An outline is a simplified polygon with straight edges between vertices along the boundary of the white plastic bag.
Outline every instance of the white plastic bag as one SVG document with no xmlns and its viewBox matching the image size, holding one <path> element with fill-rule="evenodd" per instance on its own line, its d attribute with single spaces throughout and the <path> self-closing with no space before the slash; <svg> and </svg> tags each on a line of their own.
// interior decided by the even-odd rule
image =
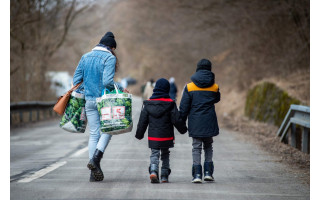
<svg viewBox="0 0 320 200">
<path fill-rule="evenodd" d="M 132 130 L 133 125 L 132 118 L 132 94 L 125 93 L 119 90 L 116 85 L 114 85 L 115 89 L 109 93 L 104 92 L 104 95 L 101 97 L 96 99 L 98 111 L 100 116 L 100 128 L 101 132 L 107 133 L 113 135 L 121 134 L 133 131 Z"/>
</svg>

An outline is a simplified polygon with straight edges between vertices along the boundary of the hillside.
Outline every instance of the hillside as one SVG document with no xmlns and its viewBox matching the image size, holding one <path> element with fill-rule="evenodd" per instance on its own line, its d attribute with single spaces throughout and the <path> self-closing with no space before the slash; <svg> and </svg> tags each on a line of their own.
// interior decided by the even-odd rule
<svg viewBox="0 0 320 200">
<path fill-rule="evenodd" d="M 121 0 L 119 1 L 98 1 L 89 9 L 75 20 L 66 43 L 54 57 L 51 68 L 58 70 L 67 70 L 72 74 L 82 54 L 92 49 L 98 42 L 104 33 L 110 30 L 115 34 L 118 45 L 117 51 L 120 62 L 120 68 L 116 76 L 120 78 L 128 76 L 132 76 L 138 80 L 138 84 L 129 88 L 134 94 L 139 94 L 141 85 L 151 78 L 156 79 L 161 77 L 168 78 L 174 76 L 178 85 L 179 93 L 178 99 L 182 98 L 180 93 L 186 83 L 190 81 L 190 76 L 195 72 L 196 64 L 201 58 L 209 58 L 213 63 L 213 70 L 216 76 L 216 81 L 220 86 L 222 100 L 217 106 L 217 112 L 220 117 L 238 117 L 243 116 L 246 93 L 248 89 L 258 82 L 266 80 L 274 83 L 305 104 L 309 106 L 310 92 L 310 71 L 309 52 L 310 46 L 309 1 L 222 1 L 202 0 L 201 4 L 194 1 L 172 0 L 165 0 L 151 1 L 145 0 L 127 1 Z"/>
</svg>

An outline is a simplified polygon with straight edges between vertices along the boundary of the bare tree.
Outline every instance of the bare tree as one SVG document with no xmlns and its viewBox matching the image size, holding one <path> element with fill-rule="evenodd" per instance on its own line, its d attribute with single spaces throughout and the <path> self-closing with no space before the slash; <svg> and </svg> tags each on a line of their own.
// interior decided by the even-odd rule
<svg viewBox="0 0 320 200">
<path fill-rule="evenodd" d="M 11 101 L 32 100 L 46 100 L 50 98 L 49 85 L 46 81 L 45 74 L 48 69 L 48 63 L 53 54 L 59 49 L 65 40 L 72 23 L 77 16 L 89 6 L 89 4 L 81 4 L 75 0 L 70 1 L 64 0 L 11 0 L 10 27 L 10 51 L 11 55 L 10 60 L 11 64 L 10 68 L 11 97 Z"/>
</svg>

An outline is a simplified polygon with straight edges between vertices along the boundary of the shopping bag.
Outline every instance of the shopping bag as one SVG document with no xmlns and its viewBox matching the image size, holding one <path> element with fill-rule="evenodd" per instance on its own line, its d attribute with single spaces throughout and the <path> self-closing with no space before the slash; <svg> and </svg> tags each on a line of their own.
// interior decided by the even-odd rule
<svg viewBox="0 0 320 200">
<path fill-rule="evenodd" d="M 132 117 L 132 94 L 125 93 L 119 90 L 116 85 L 114 85 L 115 89 L 112 91 L 107 93 L 105 89 L 102 97 L 96 99 L 97 106 L 100 117 L 100 129 L 102 133 L 107 133 L 113 135 L 121 134 L 131 132 L 133 126 Z"/>
<path fill-rule="evenodd" d="M 84 133 L 86 128 L 87 122 L 87 120 L 85 112 L 85 101 L 84 94 L 78 93 L 74 91 L 71 95 L 66 107 L 65 111 L 60 122 L 60 127 L 65 130 L 70 132 L 77 133 Z"/>
</svg>

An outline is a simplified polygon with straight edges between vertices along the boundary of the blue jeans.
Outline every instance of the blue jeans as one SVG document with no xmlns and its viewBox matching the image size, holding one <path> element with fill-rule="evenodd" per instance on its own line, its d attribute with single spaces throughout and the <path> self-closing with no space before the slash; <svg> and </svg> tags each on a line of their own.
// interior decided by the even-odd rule
<svg viewBox="0 0 320 200">
<path fill-rule="evenodd" d="M 92 159 L 94 153 L 96 149 L 101 150 L 99 151 L 104 152 L 111 139 L 112 135 L 105 133 L 100 134 L 100 117 L 97 109 L 97 105 L 95 100 L 86 100 L 85 109 L 89 127 L 90 129 L 90 135 L 88 143 L 89 155 L 89 159 Z"/>
</svg>

